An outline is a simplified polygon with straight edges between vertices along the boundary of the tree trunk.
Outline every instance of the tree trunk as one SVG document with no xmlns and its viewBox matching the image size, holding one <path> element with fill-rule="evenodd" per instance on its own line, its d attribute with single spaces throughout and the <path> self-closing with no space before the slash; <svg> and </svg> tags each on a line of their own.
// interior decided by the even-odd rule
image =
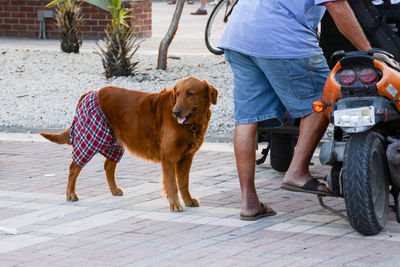
<svg viewBox="0 0 400 267">
<path fill-rule="evenodd" d="M 162 40 L 159 47 L 159 52 L 158 56 L 157 69 L 161 69 L 166 70 L 167 68 L 167 60 L 168 48 L 174 37 L 178 28 L 179 21 L 181 17 L 182 12 L 184 5 L 185 0 L 178 0 L 176 4 L 176 8 L 169 28 L 166 34 Z"/>
</svg>

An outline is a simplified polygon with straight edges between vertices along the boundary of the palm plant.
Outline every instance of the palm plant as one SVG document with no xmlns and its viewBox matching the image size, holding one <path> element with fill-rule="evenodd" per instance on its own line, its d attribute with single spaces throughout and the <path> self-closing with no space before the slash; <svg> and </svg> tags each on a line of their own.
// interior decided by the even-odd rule
<svg viewBox="0 0 400 267">
<path fill-rule="evenodd" d="M 100 40 L 97 44 L 100 52 L 96 52 L 102 57 L 102 62 L 105 70 L 105 74 L 107 78 L 118 76 L 126 76 L 133 75 L 138 62 L 131 62 L 133 56 L 139 48 L 139 44 L 137 44 L 134 34 L 134 27 L 129 26 L 126 20 L 131 17 L 129 14 L 132 9 L 126 9 L 122 8 L 122 0 L 88 0 L 88 2 L 111 12 L 112 19 L 111 24 L 105 30 L 106 36 L 104 40 Z"/>
<path fill-rule="evenodd" d="M 61 48 L 63 52 L 72 53 L 70 52 L 79 53 L 79 49 L 82 43 L 82 41 L 77 38 L 78 27 L 83 23 L 83 18 L 81 12 L 80 4 L 77 4 L 75 0 L 64 0 L 66 1 L 58 0 L 54 0 L 45 6 L 47 7 L 57 5 L 56 12 L 57 14 L 56 19 L 58 31 L 60 33 L 61 43 Z"/>
</svg>

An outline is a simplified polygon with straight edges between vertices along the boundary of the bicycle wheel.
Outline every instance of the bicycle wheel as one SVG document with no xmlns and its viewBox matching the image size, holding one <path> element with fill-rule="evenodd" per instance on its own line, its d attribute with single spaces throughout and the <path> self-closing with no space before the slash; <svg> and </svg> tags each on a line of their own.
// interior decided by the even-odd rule
<svg viewBox="0 0 400 267">
<path fill-rule="evenodd" d="M 224 53 L 222 49 L 217 48 L 218 42 L 225 28 L 227 22 L 234 6 L 231 2 L 231 0 L 220 0 L 213 10 L 207 22 L 205 33 L 205 39 L 206 45 L 209 51 L 217 55 L 220 55 Z"/>
</svg>

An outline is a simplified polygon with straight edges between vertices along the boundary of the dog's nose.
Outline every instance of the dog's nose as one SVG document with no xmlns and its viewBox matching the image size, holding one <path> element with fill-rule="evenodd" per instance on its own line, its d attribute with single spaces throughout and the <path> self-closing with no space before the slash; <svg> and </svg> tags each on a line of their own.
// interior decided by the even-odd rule
<svg viewBox="0 0 400 267">
<path fill-rule="evenodd" d="M 175 108 L 173 112 L 173 113 L 177 118 L 181 117 L 182 113 L 182 110 L 179 108 Z"/>
</svg>

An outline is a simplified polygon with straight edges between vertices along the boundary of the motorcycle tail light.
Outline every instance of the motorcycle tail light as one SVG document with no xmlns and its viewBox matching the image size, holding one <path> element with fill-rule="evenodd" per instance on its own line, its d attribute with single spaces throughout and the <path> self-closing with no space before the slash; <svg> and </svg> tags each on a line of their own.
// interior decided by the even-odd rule
<svg viewBox="0 0 400 267">
<path fill-rule="evenodd" d="M 345 69 L 340 73 L 339 80 L 342 85 L 351 85 L 355 83 L 357 78 L 356 74 L 353 70 L 349 69 Z"/>
<path fill-rule="evenodd" d="M 374 69 L 370 68 L 367 68 L 360 71 L 360 82 L 367 85 L 373 84 L 377 82 L 378 80 L 378 75 L 376 71 Z"/>
</svg>

